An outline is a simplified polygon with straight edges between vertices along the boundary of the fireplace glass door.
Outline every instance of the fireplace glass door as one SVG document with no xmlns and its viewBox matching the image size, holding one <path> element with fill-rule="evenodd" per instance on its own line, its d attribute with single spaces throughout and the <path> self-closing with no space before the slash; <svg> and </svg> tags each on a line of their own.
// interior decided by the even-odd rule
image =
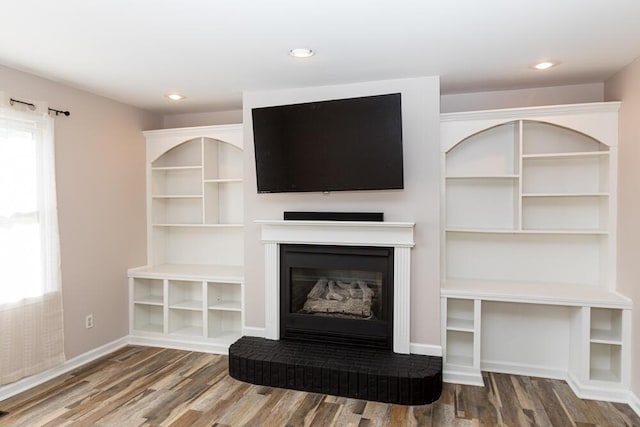
<svg viewBox="0 0 640 427">
<path fill-rule="evenodd" d="M 281 245 L 281 338 L 343 343 L 376 347 L 391 348 L 392 311 L 393 248 L 296 245 Z"/>
</svg>

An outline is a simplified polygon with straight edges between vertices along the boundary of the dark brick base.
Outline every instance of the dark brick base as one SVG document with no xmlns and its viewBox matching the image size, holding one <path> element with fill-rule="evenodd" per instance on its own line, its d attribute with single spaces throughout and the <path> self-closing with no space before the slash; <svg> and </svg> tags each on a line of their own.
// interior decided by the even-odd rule
<svg viewBox="0 0 640 427">
<path fill-rule="evenodd" d="M 229 373 L 231 377 L 249 383 L 366 400 L 408 405 L 421 405 L 436 401 L 440 396 L 442 388 L 442 358 L 429 356 L 396 354 L 387 350 L 373 349 L 314 343 L 270 340 L 252 337 L 243 337 L 229 347 Z"/>
</svg>

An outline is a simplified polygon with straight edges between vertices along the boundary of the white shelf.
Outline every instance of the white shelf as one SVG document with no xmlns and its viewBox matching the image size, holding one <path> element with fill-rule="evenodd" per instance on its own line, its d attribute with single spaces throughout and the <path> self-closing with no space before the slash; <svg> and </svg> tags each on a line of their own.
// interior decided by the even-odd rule
<svg viewBox="0 0 640 427">
<path fill-rule="evenodd" d="M 209 338 L 213 338 L 217 340 L 230 340 L 232 342 L 240 336 L 241 336 L 241 323 L 242 313 L 238 311 L 222 310 L 208 310 L 207 317 L 208 325 L 207 334 Z"/>
<path fill-rule="evenodd" d="M 591 342 L 594 343 L 616 345 L 622 345 L 622 311 L 613 309 L 591 308 L 590 333 Z"/>
<path fill-rule="evenodd" d="M 622 345 L 622 340 L 618 337 L 612 336 L 605 331 L 595 331 L 591 330 L 591 337 L 590 341 L 591 343 L 611 345 Z"/>
<path fill-rule="evenodd" d="M 447 321 L 447 330 L 465 332 L 474 332 L 474 324 L 473 320 L 465 319 L 449 318 Z"/>
<path fill-rule="evenodd" d="M 202 166 L 198 165 L 193 165 L 195 166 L 157 166 L 151 167 L 151 170 L 156 171 L 174 171 L 193 170 L 198 170 L 202 169 Z"/>
<path fill-rule="evenodd" d="M 133 312 L 133 317 L 131 325 L 131 329 L 137 331 L 155 333 L 164 333 L 164 328 L 163 307 L 158 305 L 138 304 L 133 304 L 132 310 Z"/>
<path fill-rule="evenodd" d="M 209 310 L 232 311 L 240 312 L 241 310 L 241 302 L 239 301 L 222 301 L 214 304 L 210 304 L 208 307 Z"/>
<path fill-rule="evenodd" d="M 152 199 L 202 199 L 203 197 L 202 195 L 195 194 L 193 195 L 152 195 Z"/>
<path fill-rule="evenodd" d="M 134 304 L 162 306 L 164 302 L 164 298 L 162 296 L 158 295 L 148 295 L 146 296 L 145 296 L 134 298 Z"/>
<path fill-rule="evenodd" d="M 129 270 L 129 277 L 164 279 L 191 280 L 212 281 L 226 283 L 243 283 L 244 279 L 244 268 L 241 266 L 200 265 L 194 264 L 163 264 L 161 265 L 140 267 Z"/>
<path fill-rule="evenodd" d="M 530 198 L 540 198 L 561 197 L 608 197 L 610 193 L 523 193 L 521 197 Z"/>
<path fill-rule="evenodd" d="M 242 183 L 244 179 L 240 178 L 220 178 L 216 179 L 204 179 L 205 184 L 206 183 Z"/>
<path fill-rule="evenodd" d="M 150 279 L 146 278 L 136 278 L 131 280 L 131 293 L 134 305 L 133 309 L 134 313 L 138 313 L 138 323 L 149 324 L 161 324 L 162 312 L 162 307 L 164 303 L 164 284 L 163 280 Z"/>
<path fill-rule="evenodd" d="M 524 159 L 551 159 L 574 158 L 585 158 L 606 156 L 610 155 L 608 151 L 594 151 L 592 152 L 577 152 L 555 153 L 531 154 L 523 154 L 522 157 Z"/>
<path fill-rule="evenodd" d="M 618 383 L 621 381 L 622 361 L 622 346 L 618 344 L 614 344 L 590 342 L 590 380 Z"/>
<path fill-rule="evenodd" d="M 444 305 L 442 310 L 446 310 L 446 330 L 451 331 L 468 332 L 475 333 L 474 320 L 474 299 L 447 299 L 445 307 Z"/>
<path fill-rule="evenodd" d="M 442 284 L 441 295 L 447 297 L 456 297 L 477 298 L 483 300 L 571 306 L 586 306 L 627 309 L 631 308 L 632 302 L 627 298 L 615 292 L 591 285 L 569 284 L 560 284 L 529 282 L 467 280 L 456 280 L 450 279 Z"/>
<path fill-rule="evenodd" d="M 543 235 L 547 234 L 558 235 L 564 234 L 587 235 L 607 235 L 609 231 L 603 230 L 590 230 L 586 229 L 580 230 L 561 229 L 556 230 L 548 229 L 544 230 L 530 229 L 522 229 L 518 230 L 510 229 L 493 229 L 471 228 L 447 228 L 444 232 L 453 233 L 469 233 L 492 234 L 530 234 Z"/>
<path fill-rule="evenodd" d="M 510 174 L 506 174 L 504 175 L 465 175 L 447 176 L 444 178 L 453 180 L 454 179 L 507 179 L 511 180 L 520 178 L 520 175 Z"/>
<path fill-rule="evenodd" d="M 621 381 L 621 379 L 618 371 L 610 369 L 602 369 L 590 368 L 590 380 L 609 382 L 617 383 Z"/>
<path fill-rule="evenodd" d="M 202 311 L 203 306 L 202 301 L 196 300 L 185 300 L 181 301 L 178 301 L 169 305 L 169 309 L 191 310 L 192 311 Z"/>
<path fill-rule="evenodd" d="M 592 327 L 590 332 L 591 342 L 594 343 L 606 344 L 617 345 L 621 345 L 622 343 L 621 325 L 615 329 L 597 329 L 593 327 L 593 320 L 592 322 Z"/>
<path fill-rule="evenodd" d="M 446 334 L 446 366 L 455 365 L 470 367 L 474 366 L 474 335 L 473 331 L 463 330 L 465 331 L 447 329 Z"/>
</svg>

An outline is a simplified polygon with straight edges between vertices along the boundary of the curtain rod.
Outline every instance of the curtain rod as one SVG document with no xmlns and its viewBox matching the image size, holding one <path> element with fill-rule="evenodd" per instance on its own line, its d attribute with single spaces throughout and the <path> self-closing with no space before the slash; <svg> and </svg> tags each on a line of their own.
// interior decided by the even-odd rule
<svg viewBox="0 0 640 427">
<path fill-rule="evenodd" d="M 26 105 L 32 109 L 32 110 L 36 108 L 35 104 L 19 100 L 12 98 L 10 98 L 10 104 L 13 105 L 13 103 L 19 103 L 25 105 Z M 61 114 L 65 116 L 69 116 L 71 112 L 67 111 L 59 110 L 51 108 L 47 108 L 49 112 L 53 112 L 58 116 Z"/>
</svg>

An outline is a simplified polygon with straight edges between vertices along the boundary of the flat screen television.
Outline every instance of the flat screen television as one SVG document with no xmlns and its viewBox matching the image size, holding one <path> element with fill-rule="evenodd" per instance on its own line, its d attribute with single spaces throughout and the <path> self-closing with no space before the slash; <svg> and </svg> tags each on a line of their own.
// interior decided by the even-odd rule
<svg viewBox="0 0 640 427">
<path fill-rule="evenodd" d="M 401 94 L 391 94 L 258 108 L 252 110 L 253 127 L 258 193 L 299 192 L 325 192 L 334 191 L 403 189 L 403 168 Z"/>
</svg>

